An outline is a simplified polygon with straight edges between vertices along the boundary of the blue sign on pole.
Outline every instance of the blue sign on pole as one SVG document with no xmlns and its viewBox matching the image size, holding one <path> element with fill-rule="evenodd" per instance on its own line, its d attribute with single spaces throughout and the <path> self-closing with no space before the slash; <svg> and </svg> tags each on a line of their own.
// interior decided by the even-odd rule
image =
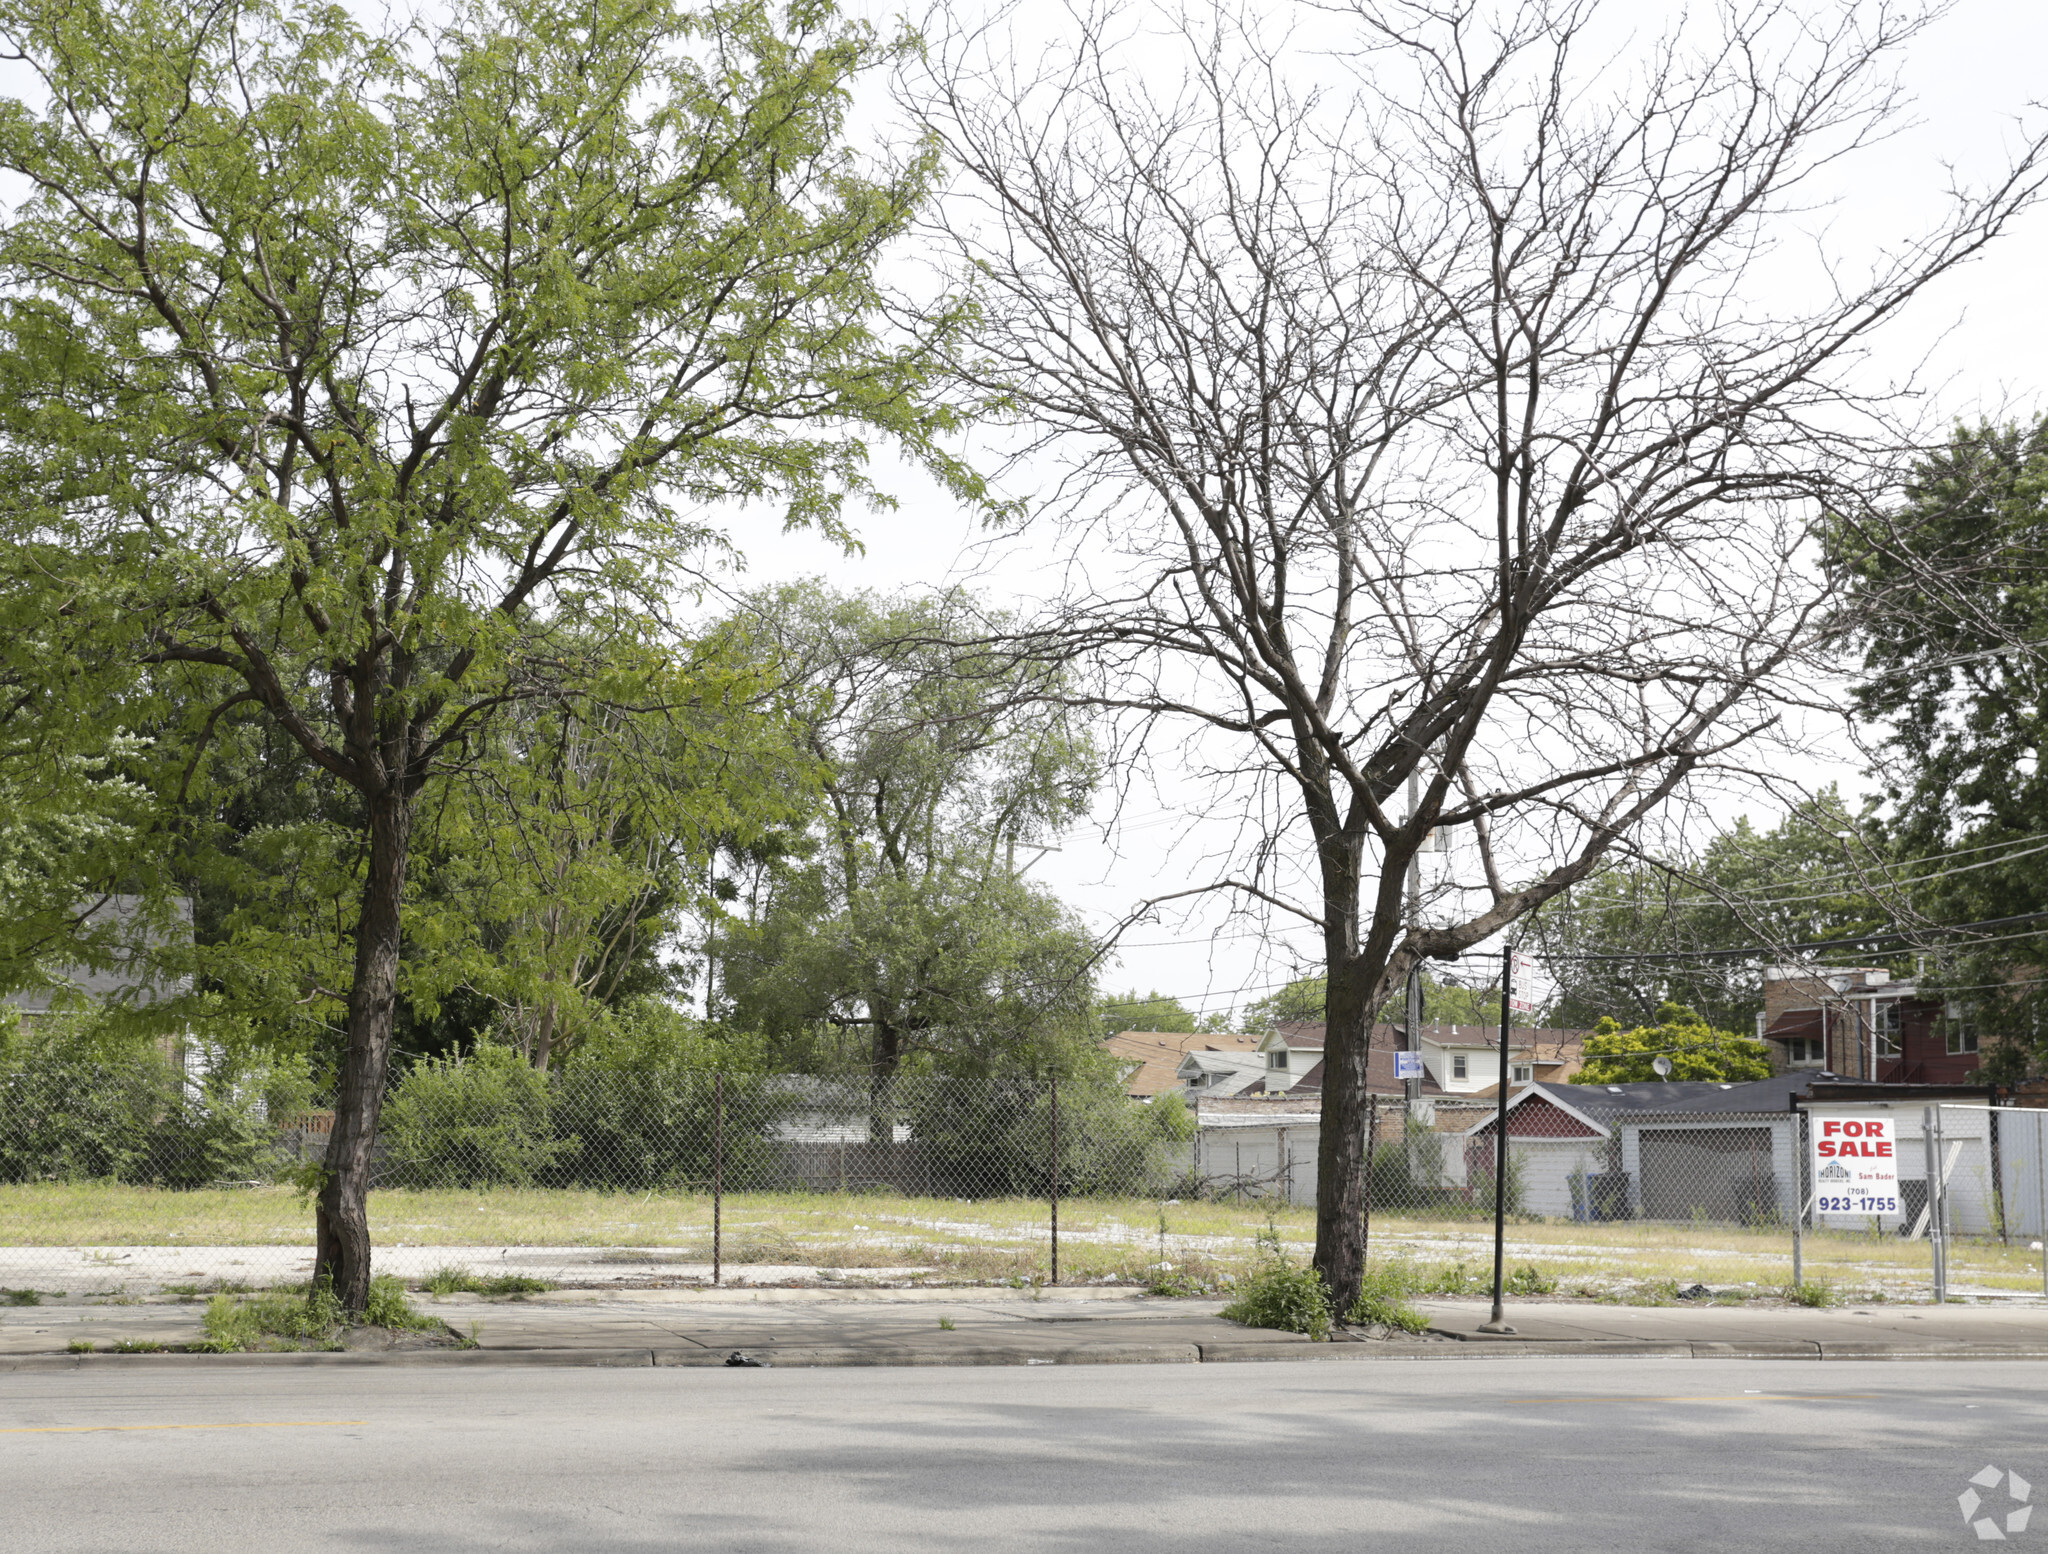
<svg viewBox="0 0 2048 1554">
<path fill-rule="evenodd" d="M 1395 1076 L 1396 1080 L 1420 1079 L 1424 1077 L 1424 1066 L 1420 1052 L 1398 1051 L 1394 1054 Z"/>
</svg>

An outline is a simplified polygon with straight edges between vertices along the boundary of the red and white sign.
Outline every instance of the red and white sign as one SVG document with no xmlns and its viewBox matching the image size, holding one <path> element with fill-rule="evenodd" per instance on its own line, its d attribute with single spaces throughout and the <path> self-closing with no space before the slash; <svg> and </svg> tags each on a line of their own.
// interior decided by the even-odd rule
<svg viewBox="0 0 2048 1554">
<path fill-rule="evenodd" d="M 1814 1209 L 1821 1217 L 1854 1220 L 1901 1213 L 1895 1122 L 1890 1114 L 1809 1112 Z"/>
<path fill-rule="evenodd" d="M 1508 1003 L 1510 1010 L 1515 1013 L 1532 1013 L 1540 1007 L 1542 1000 L 1537 985 L 1537 966 L 1533 959 L 1517 952 L 1513 957 L 1513 981 Z"/>
</svg>

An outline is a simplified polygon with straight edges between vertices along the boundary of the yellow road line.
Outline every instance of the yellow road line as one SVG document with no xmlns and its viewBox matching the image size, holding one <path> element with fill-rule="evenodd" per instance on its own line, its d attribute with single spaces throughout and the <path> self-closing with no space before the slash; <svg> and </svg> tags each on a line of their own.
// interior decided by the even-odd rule
<svg viewBox="0 0 2048 1554">
<path fill-rule="evenodd" d="M 1609 1403 L 1727 1401 L 1749 1401 L 1875 1400 L 1883 1396 L 1876 1394 L 1780 1394 L 1746 1393 L 1729 1395 L 1563 1397 L 1512 1399 L 1506 1401 L 1517 1404 L 1572 1403 Z"/>
<path fill-rule="evenodd" d="M 319 1421 L 235 1422 L 208 1424 L 86 1425 L 39 1427 L 0 1427 L 0 1434 L 43 1433 L 83 1433 L 260 1428 L 287 1428 L 356 1425 L 365 1425 L 367 1420 L 328 1420 Z"/>
</svg>

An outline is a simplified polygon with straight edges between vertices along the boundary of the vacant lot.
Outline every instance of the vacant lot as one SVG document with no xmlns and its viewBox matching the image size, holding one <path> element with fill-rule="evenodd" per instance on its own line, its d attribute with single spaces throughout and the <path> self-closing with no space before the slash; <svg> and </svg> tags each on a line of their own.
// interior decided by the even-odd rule
<svg viewBox="0 0 2048 1554">
<path fill-rule="evenodd" d="M 1049 1265 L 1049 1207 L 1038 1199 L 952 1200 L 877 1194 L 728 1194 L 723 1205 L 723 1254 L 727 1263 L 928 1269 L 942 1279 L 1044 1278 Z M 710 1261 L 713 1203 L 708 1195 L 493 1188 L 485 1190 L 385 1190 L 371 1196 L 372 1233 L 385 1246 L 645 1248 L 663 1253 L 662 1262 Z M 1515 1220 L 1509 1230 L 1508 1263 L 1534 1285 L 1592 1298 L 1668 1298 L 1697 1283 L 1739 1295 L 1777 1293 L 1791 1280 L 1790 1231 L 1782 1227 Z M 311 1246 L 311 1212 L 296 1190 L 278 1187 L 175 1191 L 92 1183 L 0 1187 L 0 1244 L 10 1247 Z M 1060 1204 L 1062 1277 L 1212 1286 L 1238 1274 L 1257 1254 L 1262 1236 L 1305 1258 L 1313 1240 L 1313 1211 L 1271 1204 L 1074 1200 Z M 1824 1235 L 1805 1240 L 1805 1274 L 1846 1296 L 1923 1299 L 1930 1285 L 1928 1244 L 1887 1236 Z M 1491 1277 L 1491 1225 L 1486 1221 L 1382 1214 L 1373 1224 L 1372 1254 L 1409 1257 L 1445 1294 L 1480 1289 Z M 2040 1290 L 2039 1253 L 1993 1241 L 1956 1243 L 1950 1280 L 1958 1287 L 2016 1291 Z"/>
</svg>

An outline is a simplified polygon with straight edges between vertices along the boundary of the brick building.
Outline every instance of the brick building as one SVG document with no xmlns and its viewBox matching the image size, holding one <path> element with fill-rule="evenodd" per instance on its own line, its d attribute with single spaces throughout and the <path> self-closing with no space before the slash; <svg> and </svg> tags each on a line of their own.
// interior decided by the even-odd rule
<svg viewBox="0 0 2048 1554">
<path fill-rule="evenodd" d="M 1922 992 L 1911 982 L 1894 982 L 1886 969 L 1778 965 L 1764 971 L 1764 1010 L 1758 1021 L 1758 1037 L 1771 1045 L 1777 1071 L 1817 1070 L 1849 1079 L 1896 1084 L 1958 1084 L 1972 1081 L 1980 1065 L 1977 1032 L 1960 1010 Z"/>
</svg>

